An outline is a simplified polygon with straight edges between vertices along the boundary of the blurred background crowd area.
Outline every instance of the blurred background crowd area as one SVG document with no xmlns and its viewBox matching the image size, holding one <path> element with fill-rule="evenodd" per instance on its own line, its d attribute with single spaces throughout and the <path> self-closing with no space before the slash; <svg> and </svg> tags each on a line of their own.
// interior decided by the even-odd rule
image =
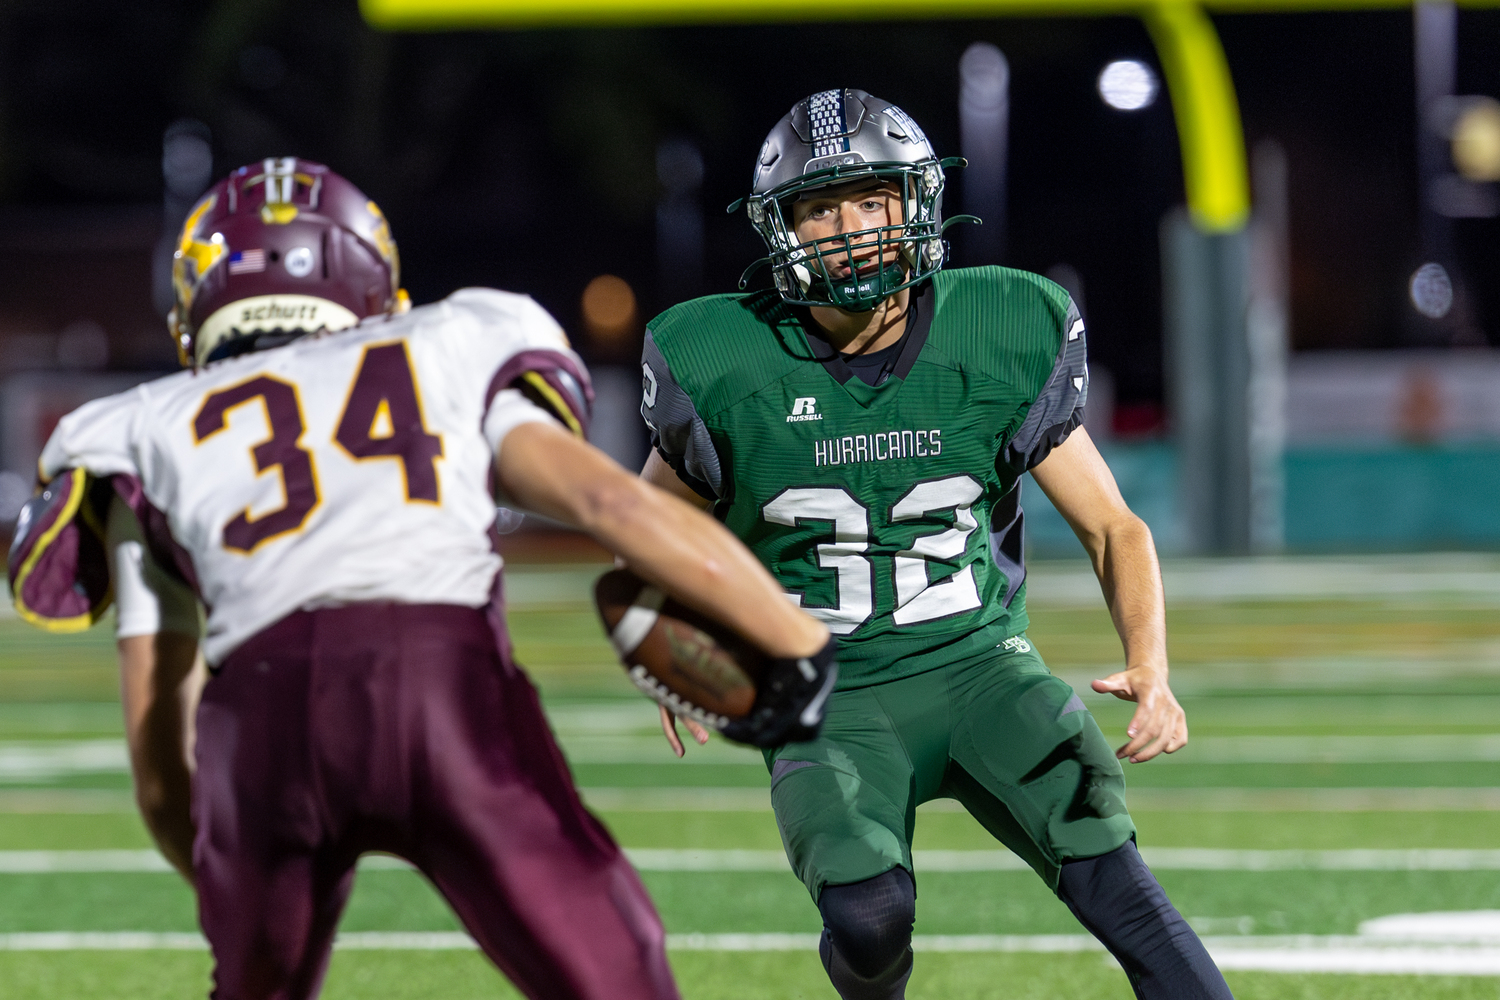
<svg viewBox="0 0 1500 1000">
<path fill-rule="evenodd" d="M 326 163 L 364 189 L 386 211 L 401 249 L 404 283 L 418 304 L 471 284 L 528 292 L 560 318 L 594 372 L 599 396 L 598 442 L 627 465 L 640 463 L 648 447 L 636 411 L 641 333 L 655 312 L 692 295 L 731 291 L 764 248 L 744 218 L 723 208 L 745 193 L 761 138 L 794 101 L 815 90 L 851 85 L 898 103 L 924 126 L 941 155 L 968 154 L 975 166 L 952 177 L 945 208 L 985 216 L 984 228 L 951 230 L 954 265 L 1001 263 L 1046 274 L 1070 290 L 1088 321 L 1092 382 L 1087 425 L 1166 552 L 1500 548 L 1500 10 L 1435 5 L 1368 11 L 1214 14 L 1244 125 L 1254 200 L 1249 327 L 1267 344 L 1248 395 L 1249 432 L 1261 469 L 1239 534 L 1204 528 L 1203 508 L 1237 503 L 1194 482 L 1218 474 L 1193 463 L 1193 369 L 1177 304 L 1194 280 L 1172 257 L 1185 194 L 1179 138 L 1157 51 L 1141 20 L 1115 16 L 488 31 L 382 31 L 368 25 L 354 0 L 134 0 L 5 0 L 0 12 L 0 521 L 8 525 L 31 490 L 35 456 L 58 417 L 83 401 L 177 367 L 165 325 L 173 234 L 192 202 L 218 175 L 263 157 L 294 155 Z M 1033 488 L 1026 497 L 1033 552 L 1077 551 L 1061 521 Z"/>
</svg>

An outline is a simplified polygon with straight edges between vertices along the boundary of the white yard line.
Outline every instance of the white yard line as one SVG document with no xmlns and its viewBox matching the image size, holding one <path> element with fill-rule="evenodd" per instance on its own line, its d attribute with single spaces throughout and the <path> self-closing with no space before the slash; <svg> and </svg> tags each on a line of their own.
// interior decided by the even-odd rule
<svg viewBox="0 0 1500 1000">
<path fill-rule="evenodd" d="M 201 934 L 194 932 L 83 932 L 54 931 L 0 934 L 0 951 L 90 951 L 207 950 L 207 944 Z"/>
<path fill-rule="evenodd" d="M 1436 734 L 1384 736 L 1344 735 L 1304 736 L 1198 736 L 1184 753 L 1159 759 L 1166 765 L 1241 763 L 1287 764 L 1436 763 L 1500 761 L 1500 734 Z M 682 761 L 672 759 L 660 735 L 588 734 L 571 728 L 561 738 L 568 759 L 575 764 L 604 764 L 741 765 L 765 771 L 761 754 L 715 741 L 704 747 L 692 747 Z"/>
<path fill-rule="evenodd" d="M 1483 812 L 1500 811 L 1500 787 L 1320 787 L 1316 788 L 1154 787 L 1135 786 L 1127 791 L 1127 801 L 1132 811 L 1273 812 Z"/>
<path fill-rule="evenodd" d="M 22 741 L 0 741 L 0 781 L 35 781 L 75 774 L 92 773 L 121 773 L 129 770 L 128 753 L 124 741 L 117 739 L 98 739 L 94 740 Z"/>
<path fill-rule="evenodd" d="M 126 872 L 169 872 L 174 871 L 157 850 L 0 850 L 0 874 L 97 873 Z"/>
<path fill-rule="evenodd" d="M 208 945 L 202 935 L 196 932 L 59 932 L 0 933 L 0 951 L 143 951 L 158 950 L 207 951 Z M 352 932 L 338 934 L 334 948 L 341 950 L 472 950 L 478 947 L 467 934 L 460 932 Z"/>
<path fill-rule="evenodd" d="M 1423 554 L 1358 557 L 1269 557 L 1242 559 L 1167 559 L 1163 565 L 1164 589 L 1170 606 L 1248 601 L 1281 601 L 1315 599 L 1395 600 L 1446 597 L 1459 606 L 1493 607 L 1500 603 L 1500 558 L 1490 554 Z M 1034 561 L 1027 565 L 1027 602 L 1039 607 L 1102 607 L 1098 581 L 1085 560 L 1070 561 Z"/>
<path fill-rule="evenodd" d="M 1500 787 L 1350 788 L 1247 788 L 1149 787 L 1135 786 L 1128 791 L 1127 800 L 1133 811 L 1274 812 L 1401 812 L 1500 811 Z M 579 790 L 590 807 L 605 812 L 770 812 L 770 797 L 766 787 L 694 787 L 586 787 Z M 964 808 L 954 800 L 939 799 L 921 805 L 918 812 L 961 812 Z"/>
<path fill-rule="evenodd" d="M 1389 974 L 1459 976 L 1500 976 L 1500 948 L 1474 948 L 1414 947 L 1329 948 L 1318 950 L 1288 950 L 1252 947 L 1225 949 L 1211 945 L 1209 950 L 1220 969 L 1288 973 L 1337 973 L 1363 975 Z"/>
<path fill-rule="evenodd" d="M 1211 736 L 1195 737 L 1189 749 L 1182 754 L 1162 759 L 1178 763 L 1384 763 L 1489 762 L 1500 761 L 1500 734 L 1434 734 L 1385 736 L 1337 735 L 1307 736 Z"/>
<path fill-rule="evenodd" d="M 1223 763 L 1272 763 L 1279 764 L 1500 762 L 1500 737 L 1500 733 L 1375 736 L 1351 735 L 1295 736 L 1197 736 L 1182 755 L 1161 759 L 1168 765 Z M 673 759 L 660 736 L 620 733 L 616 727 L 625 720 L 602 710 L 576 713 L 558 712 L 563 747 L 570 761 L 581 764 L 741 765 L 762 772 L 766 769 L 760 753 L 716 740 L 704 747 L 693 747 L 683 760 Z M 36 782 L 78 774 L 128 772 L 129 762 L 124 741 L 116 739 L 0 741 L 0 782 Z M 639 713 L 631 712 L 628 717 L 632 729 L 639 724 Z M 589 731 L 590 720 L 599 722 L 598 731 Z"/>
<path fill-rule="evenodd" d="M 1141 853 L 1151 868 L 1160 870 L 1233 871 L 1500 871 L 1500 850 L 1413 849 L 1409 850 L 1250 850 L 1146 847 Z M 641 871 L 781 872 L 790 870 L 782 850 L 700 850 L 627 848 L 632 863 Z M 917 872 L 1029 871 L 1027 864 L 1014 854 L 1003 850 L 915 850 L 912 855 Z"/>
<path fill-rule="evenodd" d="M 1336 972 L 1362 974 L 1500 975 L 1500 947 L 1406 943 L 1349 936 L 1205 938 L 1205 944 L 1221 968 L 1278 972 Z M 0 934 L 0 951 L 204 951 L 208 948 L 201 935 L 191 932 L 33 932 Z M 1088 935 L 915 935 L 912 948 L 924 953 L 1027 953 L 1102 952 L 1100 944 Z M 814 951 L 818 945 L 817 933 L 747 933 L 701 934 L 668 934 L 667 946 L 671 951 L 756 952 Z M 336 950 L 473 950 L 477 945 L 463 932 L 353 932 L 337 935 Z"/>
<path fill-rule="evenodd" d="M 1500 871 L 1500 850 L 1413 849 L 1409 850 L 1249 850 L 1146 847 L 1141 853 L 1153 869 L 1236 872 L 1295 871 Z M 131 872 L 166 873 L 173 870 L 155 850 L 0 850 L 0 874 L 47 874 Z M 636 869 L 655 872 L 789 872 L 788 863 L 782 850 L 722 850 L 627 848 L 626 852 Z M 915 850 L 913 863 L 919 872 L 966 872 L 1029 871 L 1028 866 L 1017 856 L 1005 850 Z M 406 870 L 412 866 L 400 859 L 382 855 L 368 855 L 360 859 L 360 870 Z"/>
<path fill-rule="evenodd" d="M 1500 850 L 1427 849 L 1241 850 L 1190 848 L 1147 848 L 1141 854 L 1151 867 L 1166 870 L 1241 871 L 1313 870 L 1321 871 L 1500 871 Z"/>
<path fill-rule="evenodd" d="M 1126 796 L 1132 811 L 1227 812 L 1500 812 L 1500 787 L 1330 788 L 1132 787 Z M 769 790 L 763 786 L 737 787 L 653 787 L 586 787 L 579 789 L 589 807 L 604 812 L 771 812 Z M 104 814 L 136 812 L 132 792 L 122 789 L 0 788 L 0 814 Z M 954 800 L 939 799 L 921 805 L 919 813 L 962 813 L 963 807 Z"/>
<path fill-rule="evenodd" d="M 169 873 L 175 871 L 155 849 L 139 850 L 0 850 L 0 874 L 136 873 Z M 359 870 L 409 870 L 413 866 L 400 858 L 374 854 L 361 857 L 358 864 Z"/>
<path fill-rule="evenodd" d="M 1466 605 L 1495 606 L 1500 603 L 1500 558 L 1490 554 L 1419 553 L 1361 557 L 1271 557 L 1227 559 L 1167 559 L 1162 569 L 1169 604 L 1178 605 L 1253 600 L 1281 601 L 1307 599 L 1394 599 L 1444 596 Z M 609 567 L 602 564 L 552 567 L 508 566 L 506 570 L 506 599 L 512 608 L 588 606 L 593 580 Z M 1098 581 L 1087 562 L 1082 559 L 1028 561 L 1027 588 L 1029 602 L 1041 607 L 1102 607 Z"/>
</svg>

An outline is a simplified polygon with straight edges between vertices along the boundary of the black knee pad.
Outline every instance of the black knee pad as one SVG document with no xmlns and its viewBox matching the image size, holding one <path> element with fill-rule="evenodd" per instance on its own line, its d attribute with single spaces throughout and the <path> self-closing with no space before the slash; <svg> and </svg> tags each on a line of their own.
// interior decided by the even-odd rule
<svg viewBox="0 0 1500 1000">
<path fill-rule="evenodd" d="M 867 979 L 875 978 L 903 959 L 910 944 L 915 915 L 915 888 L 910 874 L 899 866 L 873 879 L 857 883 L 824 887 L 818 905 L 831 943 L 853 972 Z"/>
</svg>

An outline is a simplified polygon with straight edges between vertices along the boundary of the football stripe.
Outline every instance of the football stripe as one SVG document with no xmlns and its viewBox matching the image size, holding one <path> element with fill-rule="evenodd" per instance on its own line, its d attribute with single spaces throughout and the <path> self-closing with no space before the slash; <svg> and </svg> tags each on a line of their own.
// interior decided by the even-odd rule
<svg viewBox="0 0 1500 1000">
<path fill-rule="evenodd" d="M 665 601 L 665 593 L 650 585 L 642 588 L 632 604 L 623 615 L 610 635 L 610 640 L 619 656 L 627 657 L 637 649 L 657 622 L 660 610 Z"/>
<path fill-rule="evenodd" d="M 819 724 L 822 718 L 824 703 L 831 694 L 837 679 L 838 674 L 836 665 L 829 668 L 823 686 L 811 702 L 804 708 L 799 720 L 803 726 L 811 727 Z M 799 666 L 807 665 L 809 661 L 805 658 L 800 661 Z"/>
</svg>

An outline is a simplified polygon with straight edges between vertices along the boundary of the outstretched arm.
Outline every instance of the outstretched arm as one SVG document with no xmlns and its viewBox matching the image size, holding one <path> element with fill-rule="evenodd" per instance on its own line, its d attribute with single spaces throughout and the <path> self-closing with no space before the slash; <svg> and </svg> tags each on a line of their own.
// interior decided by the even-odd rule
<svg viewBox="0 0 1500 1000">
<path fill-rule="evenodd" d="M 194 831 L 191 809 L 193 722 L 206 671 L 198 650 L 199 614 L 197 600 L 185 584 L 162 573 L 148 553 L 137 517 L 117 498 L 111 504 L 106 529 L 109 564 L 116 597 L 117 647 L 120 661 L 122 705 L 137 804 L 145 824 L 165 857 L 189 882 L 193 881 L 192 850 Z"/>
<path fill-rule="evenodd" d="M 1177 750 L 1189 742 L 1185 714 L 1169 687 L 1164 605 L 1160 569 L 1149 528 L 1125 504 L 1112 475 L 1084 428 L 1080 427 L 1030 471 L 1036 481 L 1071 526 L 1089 554 L 1125 653 L 1126 670 L 1093 682 L 1093 689 L 1139 704 L 1127 730 L 1129 740 L 1116 754 L 1137 763 Z"/>
<path fill-rule="evenodd" d="M 583 530 L 623 558 L 632 570 L 692 608 L 723 623 L 773 657 L 814 656 L 828 642 L 827 628 L 792 605 L 769 573 L 733 535 L 713 518 L 626 471 L 603 453 L 549 422 L 522 423 L 506 434 L 499 449 L 496 468 L 500 488 L 508 498 L 524 508 Z"/>
</svg>

